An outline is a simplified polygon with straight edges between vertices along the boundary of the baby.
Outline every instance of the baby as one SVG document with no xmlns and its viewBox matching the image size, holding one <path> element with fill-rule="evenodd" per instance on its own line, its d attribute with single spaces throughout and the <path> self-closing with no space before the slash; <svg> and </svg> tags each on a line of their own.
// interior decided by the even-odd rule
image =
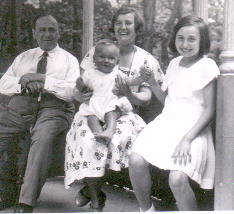
<svg viewBox="0 0 234 214">
<path fill-rule="evenodd" d="M 79 109 L 80 114 L 87 117 L 89 127 L 93 133 L 96 140 L 99 142 L 107 144 L 110 142 L 115 132 L 116 125 L 116 121 L 121 114 L 126 114 L 132 110 L 132 106 L 128 99 L 123 96 L 119 97 L 113 94 L 113 90 L 115 90 L 115 80 L 118 75 L 125 79 L 128 85 L 135 85 L 140 84 L 144 81 L 139 77 L 138 77 L 133 80 L 129 80 L 125 74 L 118 70 L 118 66 L 117 66 L 119 59 L 119 49 L 113 41 L 105 39 L 100 41 L 95 47 L 94 55 L 93 58 L 96 68 L 94 69 L 85 70 L 81 77 L 78 78 L 76 86 L 79 91 L 83 92 L 86 90 L 92 90 L 93 94 L 88 104 L 82 103 Z"/>
</svg>

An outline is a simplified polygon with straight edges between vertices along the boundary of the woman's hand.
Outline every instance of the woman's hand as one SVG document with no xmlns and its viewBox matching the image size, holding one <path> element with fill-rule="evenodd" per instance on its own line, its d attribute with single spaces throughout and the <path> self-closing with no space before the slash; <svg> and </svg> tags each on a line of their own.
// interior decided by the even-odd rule
<svg viewBox="0 0 234 214">
<path fill-rule="evenodd" d="M 174 158 L 174 163 L 176 164 L 178 161 L 180 166 L 181 165 L 183 164 L 186 165 L 187 163 L 191 163 L 191 142 L 193 141 L 185 136 L 179 143 L 175 149 L 173 154 L 172 158 Z"/>
<path fill-rule="evenodd" d="M 76 81 L 76 87 L 79 91 L 84 92 L 82 91 L 87 90 L 87 88 L 82 78 L 80 76 Z"/>
<path fill-rule="evenodd" d="M 89 101 L 93 93 L 91 92 L 93 91 L 88 90 L 90 91 L 81 92 L 78 90 L 76 89 L 78 88 L 74 88 L 73 92 L 73 96 L 74 100 L 78 101 L 79 102 L 88 104 Z"/>
<path fill-rule="evenodd" d="M 132 94 L 131 90 L 127 83 L 126 84 L 125 78 L 124 80 L 121 76 L 117 76 L 115 80 L 115 90 L 113 92 L 115 95 L 120 96 L 127 96 L 127 97 Z"/>
</svg>

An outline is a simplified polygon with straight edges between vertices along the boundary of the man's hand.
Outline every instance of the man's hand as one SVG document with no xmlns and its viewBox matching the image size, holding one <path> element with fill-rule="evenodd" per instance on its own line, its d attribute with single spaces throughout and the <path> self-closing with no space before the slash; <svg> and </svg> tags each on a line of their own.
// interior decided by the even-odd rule
<svg viewBox="0 0 234 214">
<path fill-rule="evenodd" d="M 35 73 L 26 73 L 28 74 L 24 74 L 21 78 L 20 77 L 19 84 L 21 84 L 22 88 L 26 88 L 28 83 L 31 82 L 42 82 L 44 85 L 45 79 L 45 74 Z"/>
<path fill-rule="evenodd" d="M 29 91 L 29 92 L 33 94 L 36 93 L 42 92 L 44 87 L 44 83 L 43 82 L 33 81 L 34 82 L 29 82 L 26 86 L 26 87 Z"/>
</svg>

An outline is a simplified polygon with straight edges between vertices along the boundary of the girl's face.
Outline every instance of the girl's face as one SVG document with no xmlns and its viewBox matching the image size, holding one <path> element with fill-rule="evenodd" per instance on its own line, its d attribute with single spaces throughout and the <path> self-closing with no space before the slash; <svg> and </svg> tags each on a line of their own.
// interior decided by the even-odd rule
<svg viewBox="0 0 234 214">
<path fill-rule="evenodd" d="M 121 45 L 134 44 L 136 35 L 135 31 L 134 14 L 130 13 L 126 14 L 122 14 L 118 16 L 116 21 L 114 25 L 114 30 L 117 41 L 118 39 L 118 44 Z"/>
<path fill-rule="evenodd" d="M 200 33 L 198 28 L 194 26 L 187 26 L 180 28 L 176 35 L 175 45 L 177 50 L 179 54 L 185 58 L 190 59 L 195 59 L 199 56 L 200 44 Z"/>
<path fill-rule="evenodd" d="M 94 62 L 98 70 L 104 73 L 111 73 L 113 69 L 117 64 L 119 59 L 119 52 L 117 48 L 112 46 L 103 46 L 103 47 L 98 50 L 100 51 L 95 52 L 94 57 Z"/>
</svg>

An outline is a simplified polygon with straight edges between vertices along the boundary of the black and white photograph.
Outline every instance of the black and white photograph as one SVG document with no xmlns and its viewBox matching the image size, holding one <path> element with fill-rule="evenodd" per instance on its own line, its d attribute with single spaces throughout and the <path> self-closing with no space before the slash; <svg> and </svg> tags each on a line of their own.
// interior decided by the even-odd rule
<svg viewBox="0 0 234 214">
<path fill-rule="evenodd" d="M 234 35 L 234 0 L 0 0 L 0 213 L 37 213 L 148 212 L 178 213 L 182 211 L 203 213 L 220 211 L 229 212 L 234 210 Z"/>
</svg>

